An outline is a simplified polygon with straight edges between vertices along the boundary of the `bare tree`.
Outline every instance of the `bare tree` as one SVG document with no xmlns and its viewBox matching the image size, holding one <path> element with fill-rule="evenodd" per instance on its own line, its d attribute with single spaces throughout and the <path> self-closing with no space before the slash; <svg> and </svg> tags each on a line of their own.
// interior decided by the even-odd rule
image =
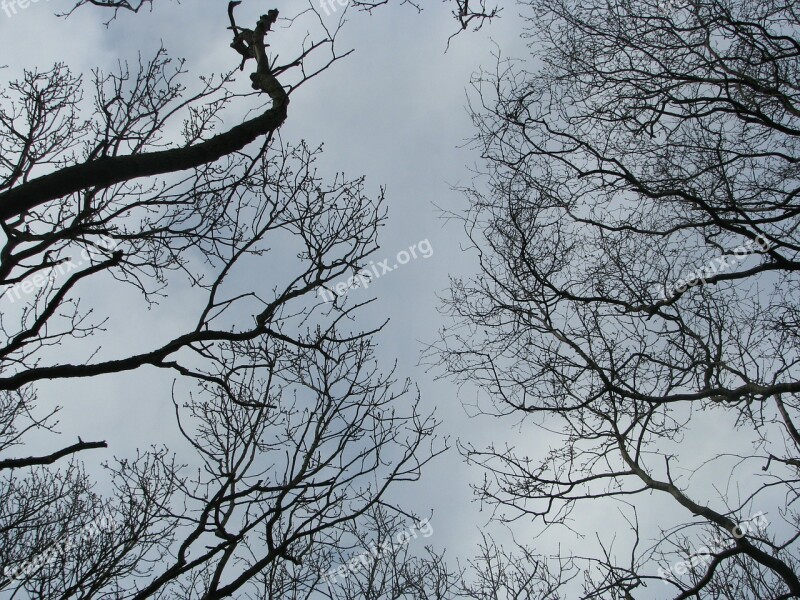
<svg viewBox="0 0 800 600">
<path fill-rule="evenodd" d="M 446 4 L 454 5 L 452 13 L 454 17 L 458 22 L 461 30 L 466 30 L 472 25 L 477 31 L 486 23 L 499 16 L 502 9 L 494 3 L 490 3 L 485 0 L 472 0 L 441 0 Z M 82 7 L 90 5 L 113 10 L 113 15 L 107 25 L 117 17 L 120 11 L 126 11 L 137 13 L 146 7 L 153 11 L 153 0 L 76 0 L 68 12 L 61 14 L 66 17 Z M 350 5 L 359 10 L 369 13 L 382 6 L 390 4 L 391 0 L 308 0 L 313 8 L 315 2 L 322 7 L 346 6 Z M 397 0 L 398 4 L 411 6 L 421 13 L 423 6 L 419 0 Z"/>
<path fill-rule="evenodd" d="M 521 598 L 543 600 L 558 600 L 569 597 L 565 593 L 568 584 L 577 577 L 578 571 L 573 560 L 567 557 L 550 557 L 537 554 L 530 548 L 517 542 L 513 551 L 508 551 L 487 534 L 483 534 L 477 556 L 471 560 L 465 577 L 462 581 L 458 596 L 471 600 L 510 600 Z"/>
<path fill-rule="evenodd" d="M 800 521 L 796 508 L 800 462 L 798 340 L 798 178 L 800 31 L 796 3 L 782 0 L 690 0 L 686 2 L 541 0 L 527 2 L 526 24 L 537 67 L 498 56 L 497 70 L 475 76 L 477 143 L 487 162 L 487 192 L 479 185 L 466 191 L 471 205 L 464 224 L 480 260 L 480 277 L 454 281 L 448 308 L 461 327 L 445 332 L 438 357 L 452 376 L 482 386 L 489 400 L 480 406 L 485 414 L 520 420 L 559 436 L 544 458 L 501 443 L 488 448 L 463 447 L 466 458 L 488 471 L 476 494 L 496 506 L 499 519 L 529 518 L 552 527 L 567 526 L 575 511 L 614 505 L 622 506 L 631 526 L 613 547 L 603 539 L 598 553 L 564 553 L 596 571 L 583 588 L 585 598 L 760 598 L 800 597 L 797 543 Z M 655 497 L 673 502 L 686 518 L 677 522 L 653 512 L 640 524 L 640 509 Z"/>
<path fill-rule="evenodd" d="M 385 599 L 422 600 L 452 598 L 457 590 L 458 574 L 450 570 L 444 559 L 444 553 L 437 553 L 428 542 L 435 534 L 431 519 L 399 514 L 377 505 L 358 523 L 352 521 L 352 527 L 347 530 L 336 550 L 327 556 L 325 566 L 321 573 L 325 586 L 324 595 L 332 600 Z"/>
<path fill-rule="evenodd" d="M 423 465 L 445 448 L 434 438 L 435 420 L 418 412 L 416 395 L 408 382 L 398 383 L 376 366 L 371 335 L 352 324 L 360 305 L 318 302 L 317 290 L 360 269 L 377 246 L 376 231 L 385 217 L 382 192 L 370 199 L 362 178 L 322 181 L 314 169 L 320 149 L 283 141 L 277 131 L 287 118 L 289 99 L 296 90 L 340 59 L 332 31 L 311 11 L 303 11 L 291 26 L 314 28 L 292 60 L 280 65 L 266 48 L 282 44 L 273 29 L 279 13 L 272 9 L 247 28 L 235 20 L 236 1 L 227 6 L 232 45 L 243 69 L 251 65 L 252 94 L 234 92 L 237 69 L 219 78 L 202 78 L 200 90 L 187 90 L 185 65 L 159 50 L 152 59 L 93 76 L 94 113 L 85 118 L 82 79 L 61 64 L 46 72 L 28 71 L 4 90 L 0 107 L 0 303 L 0 565 L 2 594 L 11 598 L 272 598 L 298 590 L 326 592 L 318 571 L 345 547 L 356 524 L 382 506 L 388 520 L 395 511 L 386 495 L 393 483 L 416 480 Z M 44 451 L 41 440 L 56 432 L 58 409 L 40 396 L 39 383 L 154 369 L 174 374 L 175 384 L 163 397 L 174 406 L 177 430 L 194 453 L 191 464 L 185 464 L 166 448 L 154 448 L 105 464 L 114 496 L 100 494 L 78 457 L 113 446 L 113 440 L 81 440 Z M 204 296 L 192 328 L 140 352 L 101 348 L 113 335 L 91 295 L 91 283 L 141 294 L 148 309 L 180 281 Z M 278 248 L 292 255 L 278 257 L 289 276 L 275 276 L 268 294 L 240 277 L 249 260 L 270 261 Z M 249 101 L 268 103 L 245 121 L 224 130 L 229 107 Z M 418 568 L 437 577 L 438 557 Z M 94 5 L 137 10 L 127 2 L 98 2 Z"/>
</svg>

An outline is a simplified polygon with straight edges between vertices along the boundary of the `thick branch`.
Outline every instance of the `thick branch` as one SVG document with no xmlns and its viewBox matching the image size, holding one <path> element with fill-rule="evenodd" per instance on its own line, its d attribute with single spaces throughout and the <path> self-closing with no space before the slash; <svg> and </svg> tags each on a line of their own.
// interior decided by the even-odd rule
<svg viewBox="0 0 800 600">
<path fill-rule="evenodd" d="M 101 158 L 97 160 L 72 166 L 38 178 L 0 194 L 0 220 L 5 221 L 24 214 L 43 204 L 92 187 L 100 189 L 137 178 L 153 176 L 195 168 L 212 162 L 241 149 L 257 139 L 279 128 L 286 119 L 289 100 L 288 95 L 270 71 L 264 47 L 263 36 L 269 31 L 277 16 L 277 11 L 270 11 L 269 16 L 263 16 L 259 22 L 253 50 L 258 63 L 256 72 L 251 75 L 253 87 L 267 93 L 272 100 L 272 107 L 262 114 L 204 142 L 191 146 L 143 154 Z"/>
<path fill-rule="evenodd" d="M 108 447 L 107 442 L 86 442 L 81 441 L 75 444 L 47 456 L 39 457 L 31 457 L 15 459 L 0 460 L 0 470 L 42 465 L 49 465 L 64 457 L 84 450 L 104 448 Z"/>
</svg>

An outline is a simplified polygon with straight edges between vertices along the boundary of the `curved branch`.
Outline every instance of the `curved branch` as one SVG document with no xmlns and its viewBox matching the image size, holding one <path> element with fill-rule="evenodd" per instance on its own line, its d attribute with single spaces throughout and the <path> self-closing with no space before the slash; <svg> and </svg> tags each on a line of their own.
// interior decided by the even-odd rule
<svg viewBox="0 0 800 600">
<path fill-rule="evenodd" d="M 104 158 L 72 166 L 38 178 L 0 194 L 0 220 L 5 221 L 24 214 L 42 204 L 91 187 L 102 189 L 125 181 L 195 168 L 215 161 L 241 149 L 257 139 L 279 128 L 286 119 L 289 96 L 271 72 L 265 50 L 264 37 L 277 19 L 278 11 L 274 10 L 261 17 L 251 39 L 250 49 L 258 64 L 255 73 L 251 74 L 254 89 L 260 90 L 268 94 L 272 100 L 272 106 L 262 114 L 197 145 L 143 154 Z"/>
<path fill-rule="evenodd" d="M 64 457 L 84 450 L 104 448 L 108 447 L 107 442 L 87 442 L 79 441 L 78 443 L 46 456 L 40 457 L 32 457 L 13 459 L 0 460 L 0 470 L 10 469 L 51 464 Z"/>
</svg>

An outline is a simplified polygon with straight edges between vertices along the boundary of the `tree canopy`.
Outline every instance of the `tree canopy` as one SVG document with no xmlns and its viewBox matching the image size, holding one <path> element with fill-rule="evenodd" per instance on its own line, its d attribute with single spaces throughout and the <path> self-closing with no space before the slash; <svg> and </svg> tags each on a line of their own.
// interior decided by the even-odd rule
<svg viewBox="0 0 800 600">
<path fill-rule="evenodd" d="M 281 133 L 285 123 L 304 118 L 298 99 L 351 54 L 340 43 L 350 15 L 427 7 L 411 0 L 354 0 L 296 5 L 292 14 L 247 0 L 216 5 L 232 66 L 222 75 L 203 75 L 162 49 L 86 74 L 58 61 L 49 69 L 26 68 L 0 94 L 0 597 L 37 599 L 260 598 L 541 600 L 663 598 L 800 599 L 797 495 L 800 464 L 798 210 L 800 23 L 792 0 L 694 0 L 666 4 L 651 0 L 520 0 L 517 16 L 530 55 L 508 55 L 505 38 L 497 42 L 494 65 L 476 71 L 468 95 L 478 165 L 471 184 L 456 187 L 466 202 L 445 214 L 461 223 L 475 275 L 454 275 L 442 305 L 445 326 L 424 357 L 468 407 L 478 391 L 474 429 L 461 432 L 457 445 L 487 522 L 465 524 L 461 539 L 478 539 L 477 547 L 446 549 L 427 543 L 433 531 L 423 493 L 415 503 L 398 502 L 395 490 L 422 477 L 425 467 L 451 447 L 435 414 L 422 408 L 418 387 L 378 357 L 381 328 L 362 325 L 369 298 L 334 293 L 337 281 L 353 283 L 380 247 L 379 232 L 388 221 L 385 188 L 369 189 L 364 175 L 320 175 L 321 141 L 293 140 Z M 100 439 L 58 437 L 59 420 L 67 413 L 54 390 L 69 380 L 86 386 L 133 373 L 142 379 L 168 374 L 157 393 L 170 412 L 176 440 L 129 455 L 112 453 L 115 430 Z M 61 9 L 64 27 L 88 10 L 111 29 L 169 4 L 165 0 L 76 0 Z M 489 25 L 510 9 L 484 0 L 444 0 L 452 17 L 442 43 Z M 180 331 L 159 330 L 144 317 L 160 314 L 162 298 L 187 297 Z M 148 345 L 120 344 L 121 322 L 108 316 L 121 302 Z M 477 442 L 482 425 L 496 421 L 491 443 Z M 439 482 L 463 497 L 467 482 Z M 102 469 L 87 468 L 85 459 L 103 454 Z M 620 529 L 611 537 L 598 532 L 612 522 Z"/>
</svg>

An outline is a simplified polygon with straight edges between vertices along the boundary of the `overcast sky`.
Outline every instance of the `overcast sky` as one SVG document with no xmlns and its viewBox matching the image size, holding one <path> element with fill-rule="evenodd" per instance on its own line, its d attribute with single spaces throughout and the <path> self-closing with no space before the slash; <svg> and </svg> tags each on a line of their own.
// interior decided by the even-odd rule
<svg viewBox="0 0 800 600">
<path fill-rule="evenodd" d="M 362 315 L 364 327 L 387 318 L 391 321 L 378 337 L 380 358 L 386 370 L 397 360 L 397 378 L 409 378 L 420 387 L 423 411 L 435 409 L 444 435 L 480 444 L 498 435 L 509 438 L 508 423 L 476 422 L 466 417 L 453 383 L 438 380 L 419 363 L 423 346 L 436 340 L 436 331 L 447 324 L 438 312 L 438 296 L 446 291 L 449 276 L 474 272 L 474 257 L 462 251 L 465 241 L 459 225 L 443 221 L 440 208 L 455 210 L 466 205 L 462 196 L 451 188 L 471 181 L 470 167 L 479 156 L 466 145 L 473 131 L 465 103 L 470 75 L 482 65 L 491 66 L 494 46 L 522 49 L 519 25 L 510 7 L 491 28 L 457 37 L 445 53 L 447 38 L 457 28 L 446 5 L 436 2 L 419 14 L 409 7 L 387 6 L 370 16 L 350 11 L 338 42 L 340 50 L 355 48 L 355 52 L 293 95 L 288 118 L 281 131 L 284 140 L 326 145 L 319 165 L 321 173 L 345 172 L 350 178 L 366 174 L 368 190 L 376 197 L 380 186 L 387 186 L 388 223 L 381 233 L 376 262 L 389 258 L 392 264 L 397 253 L 427 239 L 434 253 L 428 258 L 418 258 L 376 280 L 368 290 L 352 290 L 350 294 L 377 299 Z M 47 69 L 58 60 L 91 81 L 91 69 L 113 70 L 118 60 L 135 62 L 139 53 L 147 60 L 162 43 L 172 56 L 187 59 L 188 85 L 199 75 L 227 71 L 239 61 L 230 44 L 225 2 L 204 2 L 200 11 L 195 5 L 157 2 L 154 10 L 136 15 L 123 13 L 107 28 L 102 25 L 108 14 L 88 7 L 65 20 L 55 17 L 58 0 L 39 1 L 9 17 L 0 10 L 4 55 L 0 59 L 4 79 L 14 79 L 25 68 Z M 168 391 L 173 375 L 149 369 L 100 379 L 94 383 L 62 381 L 42 387 L 42 398 L 55 398 L 64 408 L 60 429 L 66 438 L 109 439 L 111 452 L 120 457 L 156 443 L 179 449 Z M 425 516 L 433 509 L 434 546 L 448 549 L 448 556 L 469 556 L 489 515 L 474 504 L 468 484 L 482 475 L 469 471 L 454 448 L 429 467 L 422 482 L 394 492 L 408 507 Z M 103 341 L 103 351 L 109 354 L 153 347 L 155 335 L 166 337 L 192 323 L 191 294 L 176 287 L 155 311 L 145 311 L 143 301 L 129 290 L 100 289 L 98 295 L 108 301 L 97 307 L 110 315 L 113 337 Z M 308 28 L 280 26 L 271 37 L 272 50 L 289 57 Z M 266 4 L 246 1 L 240 10 L 242 23 L 275 6 L 286 17 L 300 11 L 298 0 Z M 99 453 L 84 457 L 90 466 L 106 458 Z M 251 276 L 268 281 L 270 273 L 259 267 Z M 237 83 L 243 92 L 250 85 L 246 71 Z M 325 21 L 332 27 L 342 14 L 340 9 Z M 125 315 L 145 314 L 146 324 Z"/>
<path fill-rule="evenodd" d="M 354 48 L 356 52 L 294 94 L 281 134 L 286 141 L 307 140 L 311 145 L 326 144 L 319 171 L 329 176 L 344 171 L 350 178 L 365 174 L 372 195 L 386 185 L 389 219 L 381 234 L 377 260 L 394 259 L 397 253 L 427 239 L 434 253 L 428 258 L 418 258 L 377 280 L 366 290 L 351 290 L 351 294 L 378 299 L 362 316 L 364 328 L 389 317 L 390 322 L 378 337 L 380 358 L 386 369 L 397 359 L 399 378 L 409 378 L 420 387 L 423 410 L 435 410 L 443 423 L 439 433 L 480 446 L 492 440 L 525 446 L 532 457 L 554 442 L 533 427 L 512 428 L 514 422 L 467 418 L 460 400 L 473 400 L 477 391 L 434 379 L 436 374 L 419 365 L 421 351 L 448 322 L 438 313 L 438 297 L 446 291 L 449 276 L 467 275 L 475 271 L 475 256 L 463 250 L 466 240 L 458 224 L 442 220 L 440 208 L 459 210 L 467 206 L 462 196 L 451 188 L 471 181 L 470 167 L 480 159 L 478 153 L 466 143 L 474 132 L 465 106 L 470 75 L 482 66 L 492 69 L 496 47 L 511 55 L 522 55 L 525 49 L 516 7 L 507 4 L 502 18 L 480 32 L 459 35 L 445 54 L 445 44 L 455 25 L 445 5 L 432 1 L 422 14 L 403 6 L 384 7 L 371 16 L 353 13 L 338 42 L 341 49 Z M 2 78 L 11 80 L 25 68 L 49 68 L 56 60 L 89 77 L 93 68 L 110 69 L 119 61 L 151 57 L 162 42 L 172 56 L 186 58 L 190 81 L 202 74 L 227 71 L 239 61 L 228 45 L 226 2 L 176 3 L 157 2 L 154 12 L 121 15 L 108 29 L 101 24 L 106 14 L 88 7 L 65 21 L 53 15 L 61 0 L 39 1 L 9 17 L 0 10 Z M 67 438 L 108 439 L 112 454 L 123 457 L 155 443 L 179 449 L 168 391 L 173 375 L 151 369 L 107 377 L 94 382 L 74 381 L 42 386 L 42 395 L 66 407 L 60 428 Z M 480 532 L 490 515 L 473 502 L 469 484 L 480 480 L 483 473 L 466 467 L 454 448 L 428 468 L 422 481 L 394 492 L 413 510 L 425 516 L 432 509 L 434 534 L 428 541 L 454 558 L 473 555 Z M 154 346 L 154 335 L 166 336 L 193 323 L 192 295 L 178 286 L 158 308 L 148 312 L 140 298 L 111 284 L 98 290 L 115 332 L 102 349 L 110 355 Z M 605 506 L 575 517 L 584 535 L 608 539 L 618 525 Z M 241 15 L 251 19 L 275 6 L 284 15 L 299 13 L 300 1 L 251 0 L 242 6 Z M 288 29 L 279 26 L 271 38 L 272 50 L 289 57 L 306 31 L 299 26 Z M 565 531 L 534 543 L 544 554 L 553 551 L 559 541 L 575 541 L 577 535 Z M 269 268 L 253 268 L 252 278 L 269 282 Z M 83 455 L 91 467 L 108 456 Z M 656 501 L 653 509 L 675 510 L 671 503 Z M 243 91 L 250 84 L 245 71 L 237 83 Z M 716 431 L 735 438 L 731 428 L 717 425 Z M 124 316 L 132 313 L 146 315 L 146 322 Z M 515 530 L 524 539 L 528 531 L 522 523 Z"/>
</svg>

